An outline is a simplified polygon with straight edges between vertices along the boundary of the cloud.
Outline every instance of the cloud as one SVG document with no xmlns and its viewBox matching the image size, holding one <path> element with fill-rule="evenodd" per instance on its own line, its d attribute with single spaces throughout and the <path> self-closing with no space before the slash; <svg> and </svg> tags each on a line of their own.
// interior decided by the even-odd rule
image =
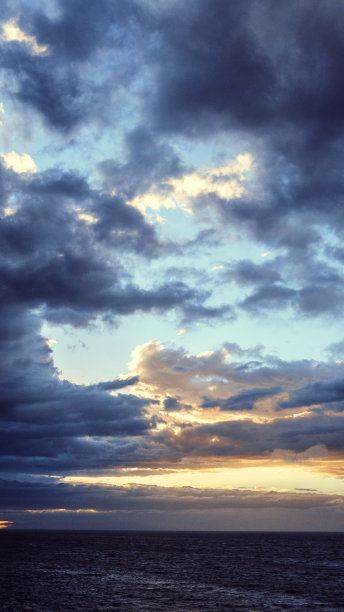
<svg viewBox="0 0 344 612">
<path fill-rule="evenodd" d="M 12 18 L 11 20 L 2 25 L 2 39 L 9 43 L 14 41 L 26 43 L 30 48 L 32 53 L 38 55 L 47 51 L 49 47 L 38 45 L 36 39 L 32 36 L 26 34 L 18 27 L 16 19 Z"/>
<path fill-rule="evenodd" d="M 183 335 L 188 331 L 184 328 L 180 328 L 182 329 L 178 330 L 177 334 L 178 336 Z"/>
<path fill-rule="evenodd" d="M 175 27 L 175 7 L 161 17 L 161 30 L 163 42 L 160 53 L 159 85 L 153 103 L 155 124 L 159 128 L 168 131 L 181 130 L 191 132 L 197 126 L 198 130 L 209 131 L 216 128 L 218 118 L 229 127 L 235 127 L 238 122 L 243 121 L 253 126 L 267 122 L 273 110 L 270 100 L 270 96 L 274 89 L 275 79 L 273 69 L 268 57 L 255 44 L 254 34 L 247 24 L 246 17 L 252 6 L 229 5 L 222 1 L 217 4 L 216 11 L 209 1 L 202 4 L 202 9 L 194 2 L 188 4 L 187 11 L 178 3 L 183 16 L 179 29 Z M 163 71 L 163 64 L 171 66 L 169 71 Z M 229 26 L 235 23 L 235 28 Z M 218 19 L 220 13 L 222 18 Z"/>
<path fill-rule="evenodd" d="M 294 302 L 296 291 L 293 289 L 280 285 L 271 284 L 273 285 L 263 285 L 256 291 L 252 293 L 241 302 L 241 307 L 249 311 L 260 311 L 263 309 L 270 309 L 274 308 L 279 309 L 285 308 Z"/>
<path fill-rule="evenodd" d="M 303 453 L 318 444 L 324 445 L 325 453 L 343 453 L 343 421 L 339 415 L 305 412 L 305 407 L 317 396 L 336 410 L 340 403 L 340 384 L 332 380 L 332 366 L 305 361 L 287 362 L 266 356 L 264 360 L 246 360 L 246 352 L 229 343 L 227 347 L 242 357 L 239 361 L 232 361 L 227 350 L 207 352 L 193 356 L 180 349 L 166 349 L 157 343 L 148 343 L 136 349 L 131 360 L 131 376 L 86 386 L 77 385 L 59 379 L 52 360 L 52 350 L 41 336 L 39 318 L 18 306 L 10 306 L 1 310 L 0 355 L 2 377 L 0 381 L 1 415 L 0 442 L 3 470 L 8 472 L 64 474 L 106 469 L 114 466 L 163 465 L 184 461 L 184 465 L 205 457 L 209 460 L 227 458 L 269 457 L 279 449 L 296 454 Z M 276 408 L 292 411 L 287 418 L 276 417 Z M 250 418 L 238 416 L 243 411 L 250 412 Z M 212 412 L 211 420 L 207 422 L 207 411 Z M 131 394 L 122 391 L 132 385 Z M 324 381 L 321 386 L 316 382 L 319 377 Z"/>
<path fill-rule="evenodd" d="M 182 404 L 179 400 L 174 397 L 167 396 L 163 401 L 163 405 L 164 409 L 168 412 L 173 412 L 181 410 L 188 410 L 193 409 L 191 405 Z"/>
<path fill-rule="evenodd" d="M 269 0 L 260 4 L 250 1 L 244 5 L 229 5 L 223 0 L 218 1 L 215 10 L 211 0 L 206 0 L 201 6 L 196 2 L 178 3 L 179 12 L 174 6 L 160 14 L 160 53 L 157 58 L 159 70 L 157 88 L 151 93 L 156 127 L 167 131 L 210 132 L 216 129 L 248 129 L 252 131 L 274 131 L 280 139 L 280 124 L 295 126 L 317 146 L 335 136 L 335 126 L 341 125 L 339 80 L 340 66 L 339 53 L 343 45 L 341 34 L 342 16 L 339 3 L 326 1 L 315 8 L 312 2 L 299 3 L 291 2 L 282 12 Z M 286 48 L 281 42 L 288 34 L 291 45 Z M 175 26 L 180 15 L 184 16 L 179 28 Z M 283 143 L 285 149 L 294 135 L 291 131 L 291 137 Z M 307 21 L 307 36 L 302 26 Z M 274 17 L 273 23 L 269 18 L 272 13 Z M 169 64 L 170 70 L 163 69 Z"/>
<path fill-rule="evenodd" d="M 107 124 L 128 104 L 131 93 L 135 92 L 134 128 L 129 129 L 124 139 L 125 155 L 98 163 L 104 182 L 121 197 L 143 211 L 181 203 L 188 208 L 190 203 L 197 218 L 230 227 L 269 247 L 282 248 L 296 253 L 314 248 L 319 243 L 322 226 L 336 233 L 342 224 L 341 195 L 343 191 L 342 160 L 339 140 L 342 124 L 339 88 L 342 16 L 337 3 L 326 1 L 312 12 L 312 21 L 308 20 L 309 3 L 291 3 L 281 12 L 268 0 L 259 5 L 248 0 L 244 8 L 219 1 L 215 12 L 211 1 L 179 3 L 167 7 L 129 1 L 123 7 L 106 0 L 86 8 L 78 2 L 71 4 L 60 0 L 53 16 L 36 7 L 25 12 L 28 31 L 39 43 L 49 47 L 49 55 L 27 55 L 22 49 L 5 44 L 3 68 L 11 72 L 13 85 L 11 94 L 28 106 L 63 136 L 93 122 Z M 200 171 L 185 167 L 166 135 L 192 138 L 195 143 L 208 136 L 226 132 L 244 143 L 236 164 L 246 161 L 240 172 L 233 167 L 219 166 Z M 314 313 L 306 292 L 297 302 L 296 309 L 305 315 Z M 255 160 L 254 172 L 247 172 L 251 180 L 243 181 L 243 169 L 250 157 Z M 335 313 L 342 295 L 337 289 L 331 300 Z M 317 314 L 327 312 L 322 299 L 318 298 Z M 286 39 L 293 42 L 287 49 L 277 41 Z M 307 37 L 299 26 L 307 21 Z M 275 20 L 273 29 L 268 16 L 272 11 Z"/>
<path fill-rule="evenodd" d="M 227 133 L 229 138 L 245 143 L 245 149 L 255 160 L 254 179 L 226 192 L 218 186 L 205 186 L 205 176 L 195 173 L 165 181 L 165 194 L 160 187 L 137 195 L 134 202 L 142 210 L 149 206 L 175 205 L 172 195 L 178 201 L 192 200 L 192 208 L 196 216 L 221 226 L 225 225 L 264 245 L 266 254 L 272 247 L 309 255 L 321 240 L 325 241 L 328 228 L 340 237 L 342 222 L 341 195 L 343 191 L 342 156 L 340 141 L 343 122 L 340 102 L 342 95 L 339 88 L 342 15 L 338 2 L 325 2 L 314 9 L 313 2 L 291 3 L 280 12 L 274 4 L 268 0 L 259 5 L 249 1 L 243 7 L 219 1 L 215 10 L 212 2 L 177 4 L 158 13 L 159 25 L 158 35 L 159 51 L 156 55 L 157 76 L 145 100 L 146 119 L 156 134 L 183 137 L 195 142 Z M 297 297 L 295 309 L 305 315 L 336 312 L 342 296 L 337 287 L 326 308 L 323 297 L 330 287 L 322 286 L 316 296 L 316 301 L 307 298 L 310 288 Z M 279 41 L 287 39 L 293 42 L 285 48 Z M 307 36 L 301 26 L 307 22 Z M 268 15 L 274 14 L 273 27 Z"/>
<path fill-rule="evenodd" d="M 66 0 L 60 0 L 56 3 L 57 15 L 50 16 L 41 10 L 35 10 L 32 15 L 33 25 L 39 39 L 48 44 L 56 55 L 62 57 L 64 61 L 82 62 L 93 56 L 100 49 L 115 43 L 120 46 L 123 42 L 119 39 L 123 29 L 128 28 L 128 35 L 138 17 L 143 17 L 143 12 L 139 10 L 139 5 L 130 0 L 125 5 L 115 4 L 108 0 L 99 0 L 98 5 L 91 4 L 86 6 L 82 0 L 77 0 L 71 4 Z"/>
<path fill-rule="evenodd" d="M 211 293 L 176 281 L 156 283 L 153 287 L 138 287 L 122 264 L 120 253 L 127 252 L 145 256 L 157 255 L 163 249 L 153 228 L 146 223 L 141 213 L 125 204 L 119 197 L 105 197 L 99 192 L 91 190 L 84 179 L 72 173 L 47 172 L 23 180 L 10 182 L 12 190 L 11 197 L 16 196 L 22 203 L 15 213 L 3 219 L 0 229 L 2 248 L 6 258 L 0 264 L 0 277 L 9 303 L 18 303 L 28 308 L 42 307 L 47 319 L 75 325 L 86 325 L 90 320 L 103 315 L 110 318 L 139 311 L 148 312 L 154 310 L 161 312 L 177 308 L 185 319 L 220 317 L 230 308 L 207 307 L 204 303 Z M 80 215 L 80 206 L 75 206 L 75 200 L 80 204 L 86 203 L 85 214 L 91 214 L 96 221 L 88 225 Z"/>
<path fill-rule="evenodd" d="M 125 160 L 119 159 L 108 159 L 100 162 L 98 168 L 103 179 L 104 185 L 109 191 L 115 190 L 116 194 L 144 213 L 145 207 L 136 206 L 136 196 L 142 200 L 142 194 L 153 186 L 159 185 L 163 192 L 172 188 L 165 183 L 168 178 L 182 176 L 185 172 L 185 168 L 178 155 L 169 143 L 165 142 L 155 135 L 145 126 L 141 125 L 125 133 L 123 152 Z M 152 200 L 156 196 L 151 194 Z"/>
<path fill-rule="evenodd" d="M 308 316 L 317 316 L 326 314 L 333 315 L 339 314 L 343 296 L 342 280 L 338 283 L 334 283 L 323 285 L 305 285 L 300 289 L 296 289 L 280 284 L 262 284 L 258 289 L 247 296 L 239 305 L 239 306 L 245 310 L 258 313 L 273 309 L 281 310 L 292 306 L 296 313 Z"/>
<path fill-rule="evenodd" d="M 139 376 L 138 389 L 164 401 L 166 395 L 176 399 L 185 405 L 192 405 L 194 409 L 202 410 L 218 408 L 222 411 L 252 410 L 256 407 L 255 417 L 275 418 L 275 408 L 278 403 L 287 399 L 287 393 L 296 391 L 300 386 L 313 383 L 321 377 L 330 382 L 333 376 L 332 364 L 318 363 L 310 360 L 284 361 L 272 356 L 264 354 L 262 347 L 245 351 L 233 343 L 225 343 L 220 350 L 200 353 L 194 356 L 182 348 L 168 348 L 157 342 L 148 342 L 135 348 L 129 367 L 132 373 Z M 216 418 L 213 410 L 210 420 Z"/>
<path fill-rule="evenodd" d="M 88 386 L 75 385 L 59 379 L 52 361 L 52 351 L 43 338 L 39 335 L 40 325 L 36 317 L 17 308 L 3 307 L 1 311 L 0 344 L 1 377 L 0 381 L 1 415 L 0 439 L 3 470 L 64 470 L 83 468 L 83 466 L 116 462 L 131 447 L 132 453 L 137 445 L 134 439 L 143 436 L 152 426 L 152 422 L 145 414 L 150 400 L 123 393 L 116 395 L 109 394 L 136 382 L 136 377 L 120 380 L 108 381 Z"/>
<path fill-rule="evenodd" d="M 25 29 L 31 33 L 27 36 L 12 20 L 6 25 L 8 36 L 25 42 L 25 46 L 3 43 L 3 58 L 2 67 L 11 83 L 11 94 L 27 108 L 31 108 L 47 125 L 63 135 L 74 132 L 91 121 L 106 124 L 109 119 L 109 106 L 103 102 L 105 97 L 115 102 L 110 114 L 115 115 L 119 100 L 125 98 L 135 75 L 142 66 L 131 49 L 135 49 L 145 37 L 145 16 L 138 3 L 129 1 L 123 6 L 104 0 L 86 7 L 80 0 L 72 4 L 57 0 L 54 4 L 54 15 L 44 8 L 26 4 L 17 10 L 19 26 L 25 21 Z M 123 45 L 123 32 L 126 32 L 126 44 Z M 82 70 L 88 61 L 87 71 Z"/>
<path fill-rule="evenodd" d="M 214 194 L 220 198 L 229 199 L 234 199 L 240 197 L 244 192 L 244 187 L 241 182 L 245 180 L 245 171 L 249 171 L 252 163 L 252 157 L 248 154 L 237 155 L 236 160 L 224 166 L 210 168 L 206 168 L 201 171 L 188 174 L 178 177 L 170 178 L 146 193 L 138 195 L 127 203 L 145 213 L 147 208 L 155 210 L 159 210 L 161 207 L 172 208 L 179 206 L 187 211 L 189 206 L 193 207 L 193 202 L 201 196 L 206 196 L 210 194 Z"/>
<path fill-rule="evenodd" d="M 296 417 L 256 421 L 249 418 L 245 418 L 201 424 L 185 424 L 178 432 L 165 428 L 156 435 L 163 453 L 163 447 L 171 465 L 177 465 L 188 456 L 189 465 L 199 465 L 206 462 L 208 466 L 214 461 L 226 461 L 228 467 L 230 459 L 234 463 L 241 459 L 247 462 L 254 461 L 261 463 L 264 459 L 270 462 L 281 451 L 287 453 L 283 458 L 283 463 L 304 461 L 307 457 L 307 452 L 314 447 L 322 448 L 323 457 L 327 459 L 330 467 L 331 459 L 341 461 L 343 453 L 343 420 L 341 416 L 335 415 L 314 415 L 303 414 Z M 327 471 L 332 472 L 329 466 Z"/>
<path fill-rule="evenodd" d="M 330 381 L 317 381 L 305 386 L 290 393 L 288 400 L 279 403 L 278 408 L 280 410 L 288 408 L 305 407 L 317 405 L 322 405 L 326 408 L 340 412 L 344 410 L 344 385 L 342 379 L 335 379 Z"/>
<path fill-rule="evenodd" d="M 65 512 L 78 510 L 103 512 L 120 511 L 147 511 L 154 510 L 159 511 L 212 510 L 220 508 L 269 508 L 274 507 L 294 509 L 307 509 L 331 506 L 342 508 L 343 502 L 343 495 L 331 495 L 309 492 L 256 491 L 241 489 L 222 489 L 215 491 L 211 489 L 199 489 L 191 487 L 174 488 L 166 487 L 132 485 L 128 487 L 60 484 L 45 484 L 41 482 L 21 482 L 0 480 L 0 485 L 2 504 L 2 510 L 58 511 L 61 507 Z"/>
<path fill-rule="evenodd" d="M 245 260 L 238 261 L 225 268 L 223 273 L 223 277 L 229 280 L 233 280 L 240 285 L 260 285 L 270 283 L 276 283 L 282 279 L 278 270 L 278 262 L 270 262 L 262 264 L 256 264 L 249 260 L 245 259 Z"/>
<path fill-rule="evenodd" d="M 95 385 L 90 386 L 89 388 L 94 389 L 92 388 L 107 391 L 111 391 L 128 386 L 136 384 L 138 381 L 138 376 L 134 376 L 128 378 L 118 379 L 111 381 L 102 382 Z"/>
<path fill-rule="evenodd" d="M 3 160 L 5 167 L 11 169 L 15 172 L 20 174 L 23 173 L 27 173 L 31 174 L 37 172 L 37 168 L 35 163 L 29 154 L 25 153 L 23 154 L 19 154 L 13 151 L 7 154 L 0 154 L 0 156 Z"/>
<path fill-rule="evenodd" d="M 229 265 L 223 266 L 223 270 L 220 274 L 223 282 L 233 282 L 247 290 L 246 296 L 235 305 L 253 314 L 260 314 L 272 309 L 280 310 L 292 308 L 295 314 L 309 317 L 325 315 L 339 315 L 343 293 L 343 279 L 340 271 L 336 266 L 329 264 L 315 254 L 311 256 L 306 254 L 301 260 L 296 254 L 286 257 L 281 255 L 268 262 L 257 264 L 247 259 L 235 261 Z"/>
<path fill-rule="evenodd" d="M 253 410 L 255 406 L 255 403 L 265 398 L 280 394 L 282 390 L 281 387 L 271 387 L 268 389 L 252 389 L 243 391 L 237 395 L 224 399 L 211 399 L 207 397 L 204 397 L 202 406 L 205 408 L 209 408 L 218 407 L 222 410 L 227 410 L 231 411 L 240 410 Z"/>
</svg>

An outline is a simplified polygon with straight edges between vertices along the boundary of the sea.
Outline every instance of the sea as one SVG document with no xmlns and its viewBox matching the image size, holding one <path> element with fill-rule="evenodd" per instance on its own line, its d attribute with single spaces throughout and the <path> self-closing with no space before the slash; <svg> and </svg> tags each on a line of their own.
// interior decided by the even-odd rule
<svg viewBox="0 0 344 612">
<path fill-rule="evenodd" d="M 207 532 L 22 531 L 9 529 L 0 531 L 0 611 L 5 612 L 133 611 L 148 612 L 181 611 L 185 612 L 238 611 L 260 612 L 281 610 L 304 611 L 329 611 L 344 610 L 344 533 Z"/>
</svg>

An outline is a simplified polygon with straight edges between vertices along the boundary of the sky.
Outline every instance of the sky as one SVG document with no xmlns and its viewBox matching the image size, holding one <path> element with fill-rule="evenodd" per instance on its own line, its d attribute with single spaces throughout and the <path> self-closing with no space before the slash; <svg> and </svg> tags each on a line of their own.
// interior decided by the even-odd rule
<svg viewBox="0 0 344 612">
<path fill-rule="evenodd" d="M 344 91 L 342 83 L 344 44 L 344 16 L 342 0 L 187 0 L 2 0 L 0 8 L 0 314 L 0 528 L 262 530 L 342 531 L 344 527 L 344 343 L 343 320 L 344 278 Z"/>
</svg>

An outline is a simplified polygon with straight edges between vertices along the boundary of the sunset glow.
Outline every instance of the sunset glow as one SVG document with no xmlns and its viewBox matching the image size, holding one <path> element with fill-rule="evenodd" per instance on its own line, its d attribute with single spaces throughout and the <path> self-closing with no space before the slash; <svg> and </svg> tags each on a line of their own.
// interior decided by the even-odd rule
<svg viewBox="0 0 344 612">
<path fill-rule="evenodd" d="M 0 521 L 0 529 L 6 529 L 10 527 L 14 524 L 13 521 Z"/>
</svg>

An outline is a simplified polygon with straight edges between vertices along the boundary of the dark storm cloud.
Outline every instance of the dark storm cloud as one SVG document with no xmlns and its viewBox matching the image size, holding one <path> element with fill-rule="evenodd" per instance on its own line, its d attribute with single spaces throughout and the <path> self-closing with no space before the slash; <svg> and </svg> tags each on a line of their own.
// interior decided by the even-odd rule
<svg viewBox="0 0 344 612">
<path fill-rule="evenodd" d="M 256 44 L 247 18 L 252 7 L 252 2 L 238 3 L 230 3 L 220 0 L 214 3 L 208 0 L 200 2 L 189 2 L 186 9 L 180 4 L 172 6 L 170 12 L 162 17 L 160 27 L 162 37 L 161 62 L 157 90 L 153 103 L 155 124 L 160 128 L 173 131 L 212 130 L 221 122 L 230 127 L 236 127 L 237 122 L 252 126 L 266 123 L 270 118 L 273 109 L 271 95 L 274 90 L 275 75 L 269 58 Z"/>
<path fill-rule="evenodd" d="M 341 53 L 343 49 L 342 27 L 343 19 L 340 2 L 326 0 L 321 3 L 307 0 L 301 4 L 295 0 L 286 5 L 269 0 L 259 3 L 249 0 L 244 3 L 229 3 L 224 0 L 204 0 L 200 2 L 192 1 L 185 5 L 180 2 L 164 12 L 160 20 L 161 48 L 161 70 L 154 100 L 155 120 L 164 129 L 176 131 L 192 128 L 212 130 L 217 126 L 256 129 L 281 128 L 281 121 L 297 127 L 314 137 L 315 145 L 322 144 L 337 133 L 338 124 L 342 127 Z"/>
</svg>

